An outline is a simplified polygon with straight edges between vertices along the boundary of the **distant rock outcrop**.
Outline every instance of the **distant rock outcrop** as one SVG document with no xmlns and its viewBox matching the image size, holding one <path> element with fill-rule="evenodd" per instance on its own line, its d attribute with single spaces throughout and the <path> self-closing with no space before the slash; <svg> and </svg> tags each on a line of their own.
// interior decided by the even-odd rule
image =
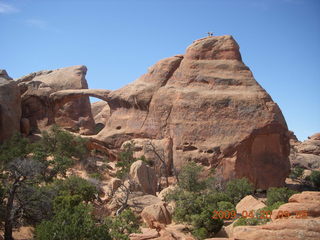
<svg viewBox="0 0 320 240">
<path fill-rule="evenodd" d="M 233 178 L 247 177 L 258 188 L 265 189 L 272 186 L 282 186 L 289 171 L 290 165 L 288 160 L 289 150 L 289 141 L 287 126 L 280 109 L 267 92 L 257 83 L 248 67 L 242 62 L 238 44 L 231 36 L 206 37 L 198 40 L 188 47 L 185 55 L 174 56 L 160 61 L 150 68 L 147 73 L 132 83 L 109 94 L 110 117 L 107 122 L 105 128 L 95 137 L 100 141 L 105 143 L 109 148 L 119 148 L 124 141 L 140 138 L 159 139 L 172 139 L 173 164 L 178 169 L 188 161 L 196 161 L 209 168 L 217 168 L 216 172 L 226 180 Z"/>
<path fill-rule="evenodd" d="M 320 171 L 320 140 L 319 133 L 317 133 L 310 137 L 306 140 L 302 142 L 297 141 L 295 142 L 291 142 L 291 148 L 290 159 L 292 166 L 298 166 L 303 168 L 312 170 L 313 169 L 319 169 Z"/>
<path fill-rule="evenodd" d="M 9 138 L 16 132 L 20 132 L 21 107 L 20 92 L 19 88 L 16 82 L 11 79 L 5 70 L 0 70 L 0 142 L 1 142 Z"/>
<path fill-rule="evenodd" d="M 93 132 L 94 124 L 88 95 L 78 92 L 77 98 L 75 98 L 65 103 L 62 103 L 57 100 L 49 96 L 56 93 L 61 95 L 61 90 L 73 89 L 87 89 L 88 85 L 85 77 L 87 69 L 85 66 L 79 65 L 81 66 L 76 66 L 47 71 L 36 72 L 17 79 L 18 85 L 19 85 L 22 97 L 22 117 L 30 120 L 30 126 L 32 131 L 45 129 L 48 125 L 57 124 L 72 131 L 79 132 L 83 134 L 89 134 Z"/>
</svg>

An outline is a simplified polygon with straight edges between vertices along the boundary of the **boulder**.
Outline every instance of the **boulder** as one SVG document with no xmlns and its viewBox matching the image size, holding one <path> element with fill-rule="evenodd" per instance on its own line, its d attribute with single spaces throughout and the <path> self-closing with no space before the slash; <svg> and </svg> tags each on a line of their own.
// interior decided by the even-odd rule
<svg viewBox="0 0 320 240">
<path fill-rule="evenodd" d="M 22 95 L 22 117 L 29 119 L 32 132 L 33 131 L 45 130 L 49 125 L 56 124 L 69 130 L 83 134 L 90 134 L 93 132 L 94 122 L 91 111 L 89 99 L 88 95 L 79 96 L 67 102 L 61 98 L 56 99 L 50 95 L 63 90 L 73 89 L 87 89 L 88 85 L 85 77 L 87 70 L 86 66 L 79 65 L 55 70 L 43 71 L 29 74 L 16 80 L 20 88 L 20 91 Z"/>
<path fill-rule="evenodd" d="M 141 213 L 145 208 L 151 205 L 157 204 L 162 202 L 160 199 L 153 195 L 142 195 L 144 196 L 140 196 L 129 199 L 128 204 L 133 211 L 137 213 Z"/>
<path fill-rule="evenodd" d="M 148 206 L 142 210 L 141 215 L 142 219 L 146 222 L 149 228 L 155 228 L 154 223 L 156 222 L 167 225 L 171 223 L 171 215 L 169 211 L 168 211 L 166 207 L 166 203 L 162 202 L 164 203 L 160 203 Z"/>
<path fill-rule="evenodd" d="M 168 187 L 163 189 L 158 195 L 158 199 L 159 197 L 163 202 L 165 199 L 166 195 L 174 191 L 177 187 L 178 186 L 174 186 L 172 185 Z"/>
<path fill-rule="evenodd" d="M 290 165 L 288 160 L 289 150 L 289 139 L 287 126 L 280 109 L 267 92 L 257 83 L 248 67 L 242 62 L 238 44 L 231 36 L 215 36 L 197 40 L 188 47 L 185 54 L 163 59 L 150 68 L 148 72 L 132 83 L 109 94 L 110 117 L 107 122 L 104 129 L 95 137 L 111 148 L 119 148 L 127 140 L 140 138 L 161 139 L 172 139 L 172 156 L 174 168 L 180 169 L 188 160 L 198 162 L 207 167 L 208 172 L 212 168 L 217 168 L 216 174 L 222 176 L 224 181 L 234 178 L 247 177 L 257 188 L 264 189 L 283 185 L 289 172 Z"/>
<path fill-rule="evenodd" d="M 130 169 L 130 173 L 129 173 L 132 180 L 136 183 L 137 183 L 138 189 L 139 190 L 140 190 L 146 194 L 150 194 L 154 195 L 156 194 L 157 186 L 157 178 L 153 169 L 145 164 L 142 160 L 138 160 L 131 165 Z"/>
<path fill-rule="evenodd" d="M 320 192 L 316 191 L 304 191 L 304 192 L 292 195 L 289 199 L 289 203 L 293 202 L 302 203 L 308 203 L 312 202 L 315 203 L 319 203 L 320 206 Z"/>
<path fill-rule="evenodd" d="M 21 107 L 20 92 L 19 88 L 16 82 L 11 79 L 5 70 L 0 70 L 0 142 L 6 140 L 12 136 L 16 132 L 20 132 Z"/>
<path fill-rule="evenodd" d="M 243 211 L 247 211 L 248 213 L 251 211 L 255 211 L 265 207 L 267 206 L 261 201 L 257 199 L 251 195 L 249 195 L 245 197 L 236 205 L 236 208 L 237 214 L 242 214 Z"/>
</svg>

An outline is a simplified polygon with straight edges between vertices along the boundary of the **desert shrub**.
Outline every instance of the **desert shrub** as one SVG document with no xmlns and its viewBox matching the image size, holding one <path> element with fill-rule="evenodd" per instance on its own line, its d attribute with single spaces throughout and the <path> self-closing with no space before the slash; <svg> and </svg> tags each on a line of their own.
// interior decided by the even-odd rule
<svg viewBox="0 0 320 240">
<path fill-rule="evenodd" d="M 106 224 L 109 228 L 110 230 L 109 232 L 112 238 L 112 239 L 119 240 L 129 240 L 129 235 L 132 233 L 136 233 L 140 232 L 139 227 L 139 221 L 137 217 L 135 215 L 130 209 L 126 209 L 117 216 L 112 218 L 113 217 L 108 217 L 106 220 Z"/>
<path fill-rule="evenodd" d="M 277 202 L 281 202 L 285 203 L 289 201 L 287 200 L 294 194 L 298 192 L 284 187 L 278 188 L 274 187 L 267 189 L 267 201 L 266 203 L 269 207 Z"/>
<path fill-rule="evenodd" d="M 108 229 L 106 225 L 97 225 L 91 215 L 91 211 L 90 207 L 82 203 L 81 202 L 81 197 L 77 195 L 72 196 L 62 196 L 56 199 L 54 209 L 55 207 L 55 214 L 53 218 L 47 221 L 44 221 L 36 227 L 35 232 L 35 240 L 64 240 L 66 239 L 71 240 L 112 240 L 108 233 Z"/>
<path fill-rule="evenodd" d="M 292 169 L 290 174 L 289 177 L 293 179 L 297 179 L 301 177 L 303 173 L 304 169 L 298 166 L 297 166 Z"/>
<path fill-rule="evenodd" d="M 235 179 L 231 180 L 227 183 L 225 191 L 227 195 L 231 198 L 232 203 L 236 205 L 242 198 L 246 196 L 254 193 L 254 188 L 252 184 L 245 178 L 240 178 L 242 179 Z"/>
<path fill-rule="evenodd" d="M 212 213 L 214 209 L 215 208 L 210 205 L 206 205 L 200 210 L 199 214 L 195 214 L 191 216 L 191 223 L 193 227 L 193 229 L 192 234 L 199 239 L 204 239 L 209 237 L 213 237 L 221 228 L 223 225 L 223 220 L 217 219 L 212 219 Z"/>
<path fill-rule="evenodd" d="M 234 209 L 234 205 L 228 201 L 231 199 L 225 194 L 220 192 L 204 191 L 200 193 L 198 192 L 191 192 L 180 189 L 176 191 L 172 192 L 167 195 L 166 200 L 170 201 L 173 200 L 177 203 L 173 215 L 173 219 L 177 222 L 192 224 L 193 228 L 192 234 L 198 238 L 201 239 L 214 236 L 214 234 L 220 230 L 223 224 L 223 220 L 217 219 L 212 219 L 214 209 L 215 210 L 223 210 L 226 208 L 230 208 Z"/>
<path fill-rule="evenodd" d="M 0 174 L 2 174 L 2 171 L 6 164 L 10 162 L 12 160 L 16 158 L 22 157 L 22 158 L 26 156 L 30 151 L 30 145 L 27 139 L 23 138 L 21 134 L 15 133 L 11 138 L 4 142 L 0 145 Z"/>
<path fill-rule="evenodd" d="M 320 189 L 320 171 L 312 171 L 311 175 L 306 179 L 309 180 L 313 186 L 314 187 L 317 189 Z"/>
<path fill-rule="evenodd" d="M 88 151 L 85 146 L 86 140 L 80 137 L 74 135 L 62 129 L 55 125 L 50 128 L 50 131 L 42 131 L 42 138 L 33 146 L 34 148 L 35 157 L 42 158 L 48 156 L 63 156 L 69 158 L 73 157 L 80 158 L 84 157 Z"/>
<path fill-rule="evenodd" d="M 206 182 L 200 180 L 200 174 L 203 169 L 202 166 L 198 166 L 197 164 L 193 162 L 189 162 L 183 167 L 182 168 L 179 175 L 179 181 L 178 185 L 181 189 L 192 192 L 197 192 L 203 190 L 206 186 Z"/>
<path fill-rule="evenodd" d="M 86 180 L 77 176 L 70 176 L 70 177 L 64 180 L 57 180 L 53 183 L 53 187 L 58 190 L 58 195 L 62 196 L 67 195 L 72 195 L 70 196 L 76 195 L 80 196 L 82 201 L 89 202 L 95 200 L 98 193 L 98 189 L 93 184 Z"/>
</svg>

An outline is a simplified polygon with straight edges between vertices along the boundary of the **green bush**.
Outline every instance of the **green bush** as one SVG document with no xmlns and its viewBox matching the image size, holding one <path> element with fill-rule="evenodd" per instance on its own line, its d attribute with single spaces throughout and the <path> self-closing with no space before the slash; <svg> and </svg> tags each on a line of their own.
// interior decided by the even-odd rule
<svg viewBox="0 0 320 240">
<path fill-rule="evenodd" d="M 53 183 L 53 187 L 58 190 L 58 195 L 62 196 L 67 195 L 72 195 L 70 196 L 76 195 L 80 196 L 82 201 L 89 202 L 91 202 L 96 199 L 97 193 L 98 195 L 98 190 L 96 186 L 84 179 L 77 176 L 70 176 L 70 177 L 64 180 L 57 180 Z"/>
<path fill-rule="evenodd" d="M 235 179 L 231 180 L 227 183 L 225 192 L 230 198 L 232 202 L 232 203 L 236 205 L 241 199 L 248 195 L 250 195 L 254 193 L 254 188 L 252 184 L 245 178 L 240 178 L 242 179 Z"/>
<path fill-rule="evenodd" d="M 119 240 L 129 240 L 129 235 L 132 233 L 136 233 L 140 232 L 139 225 L 139 221 L 138 219 L 130 209 L 125 209 L 122 213 L 115 217 L 108 217 L 106 220 L 106 224 L 109 228 L 110 230 L 109 232 L 112 238 L 112 239 Z"/>
<path fill-rule="evenodd" d="M 181 170 L 179 176 L 179 181 L 178 185 L 181 189 L 192 192 L 198 192 L 206 188 L 206 182 L 200 180 L 200 173 L 202 172 L 203 168 L 202 166 L 198 166 L 196 163 L 192 162 L 188 162 Z"/>
<path fill-rule="evenodd" d="M 289 201 L 287 200 L 294 194 L 298 192 L 284 187 L 280 188 L 272 187 L 267 190 L 267 201 L 266 203 L 269 207 L 277 202 L 281 202 L 285 203 Z"/>
<path fill-rule="evenodd" d="M 19 133 L 15 134 L 9 139 L 0 145 L 0 174 L 2 174 L 3 169 L 7 163 L 16 158 L 23 157 L 25 157 L 30 151 L 30 145 L 27 139 L 23 138 Z"/>
<path fill-rule="evenodd" d="M 297 179 L 301 177 L 303 173 L 304 169 L 298 166 L 294 167 L 291 171 L 291 172 L 289 176 L 291 179 Z"/>
<path fill-rule="evenodd" d="M 175 210 L 173 214 L 173 218 L 176 222 L 192 224 L 193 228 L 192 234 L 200 239 L 214 236 L 214 234 L 220 230 L 223 224 L 223 220 L 217 219 L 212 219 L 214 209 L 215 211 L 224 210 L 224 208 L 229 208 L 234 209 L 234 207 L 229 201 L 229 197 L 225 194 L 220 192 L 204 191 L 200 193 L 198 192 L 191 192 L 180 189 L 179 190 L 169 193 L 166 199 L 169 201 L 174 200 L 176 204 Z"/>
<path fill-rule="evenodd" d="M 315 188 L 320 189 L 320 171 L 312 171 L 311 175 L 308 178 L 312 184 Z"/>
<path fill-rule="evenodd" d="M 87 152 L 86 145 L 86 140 L 80 137 L 74 135 L 62 129 L 55 125 L 53 125 L 48 132 L 43 130 L 42 137 L 34 146 L 35 153 L 42 157 L 44 153 L 47 156 L 64 156 L 68 158 L 74 157 L 81 158 L 85 156 Z"/>
<path fill-rule="evenodd" d="M 112 240 L 108 233 L 108 229 L 106 225 L 99 225 L 95 223 L 91 215 L 91 211 L 89 207 L 81 203 L 81 197 L 76 195 L 74 196 L 67 196 L 61 197 L 55 201 L 55 213 L 54 217 L 50 220 L 44 221 L 36 227 L 35 232 L 35 239 L 38 240 L 105 240 Z"/>
</svg>

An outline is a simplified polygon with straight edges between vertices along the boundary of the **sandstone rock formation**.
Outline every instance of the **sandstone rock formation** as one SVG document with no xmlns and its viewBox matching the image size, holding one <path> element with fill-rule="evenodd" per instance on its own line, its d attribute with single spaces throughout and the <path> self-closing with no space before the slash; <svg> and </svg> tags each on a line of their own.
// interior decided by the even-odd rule
<svg viewBox="0 0 320 240">
<path fill-rule="evenodd" d="M 139 160 L 138 160 L 131 165 L 130 170 L 130 176 L 133 181 L 137 183 L 138 187 L 138 189 L 146 194 L 150 194 L 155 195 L 157 190 L 157 179 L 154 170 L 150 167 L 146 165 L 143 161 Z"/>
<path fill-rule="evenodd" d="M 92 133 L 94 122 L 91 112 L 89 99 L 87 95 L 77 97 L 66 103 L 59 101 L 53 97 L 50 98 L 50 95 L 62 90 L 73 89 L 87 89 L 88 85 L 85 77 L 87 69 L 85 66 L 75 66 L 71 67 L 63 68 L 57 70 L 43 71 L 29 74 L 16 80 L 18 83 L 22 96 L 22 117 L 29 119 L 32 132 L 44 129 L 49 125 L 56 124 L 70 130 L 86 134 Z"/>
<path fill-rule="evenodd" d="M 306 140 L 302 142 L 297 142 L 291 143 L 290 161 L 292 166 L 299 166 L 306 169 L 320 169 L 320 140 L 318 134 L 314 134 L 314 135 L 310 137 Z"/>
<path fill-rule="evenodd" d="M 158 204 L 162 202 L 159 198 L 153 195 L 144 195 L 142 196 L 134 197 L 130 199 L 129 198 L 128 204 L 131 209 L 132 210 L 137 213 L 141 213 L 145 208 L 151 205 Z"/>
<path fill-rule="evenodd" d="M 172 142 L 172 138 L 156 139 L 149 139 L 142 138 L 138 139 L 134 139 L 123 143 L 121 148 L 123 148 L 125 144 L 131 143 L 134 144 L 134 157 L 139 158 L 143 156 L 147 159 L 152 161 L 155 167 L 157 175 L 161 173 L 162 169 L 160 168 L 166 168 L 162 170 L 167 172 L 167 176 L 168 175 L 172 174 L 173 161 Z M 166 175 L 164 172 L 162 176 Z"/>
<path fill-rule="evenodd" d="M 240 240 L 262 240 L 260 239 L 269 240 L 281 240 L 285 239 L 296 240 L 316 240 L 320 239 L 320 218 L 312 219 L 298 219 L 290 218 L 292 219 L 279 220 L 265 225 L 257 226 L 240 226 L 234 228 L 233 237 Z"/>
<path fill-rule="evenodd" d="M 293 240 L 320 239 L 320 192 L 301 192 L 303 193 L 295 194 L 289 198 L 289 203 L 281 205 L 280 207 L 272 212 L 272 221 L 273 222 L 258 226 L 240 226 L 233 229 L 232 237 L 236 239 L 256 240 L 261 239 L 273 240 L 288 239 Z M 287 211 L 290 213 L 290 217 L 279 217 L 281 212 Z M 295 214 L 299 211 L 307 211 L 307 216 L 300 216 Z"/>
<path fill-rule="evenodd" d="M 236 205 L 236 212 L 241 215 L 243 211 L 245 211 L 249 212 L 253 210 L 254 211 L 258 210 L 267 206 L 261 201 L 255 198 L 251 195 L 249 195 L 245 197 Z"/>
<path fill-rule="evenodd" d="M 0 142 L 1 142 L 9 138 L 16 132 L 20 132 L 21 107 L 20 92 L 19 88 L 16 82 L 11 79 L 5 70 L 0 70 Z"/>
<path fill-rule="evenodd" d="M 257 83 L 248 67 L 242 62 L 238 44 L 230 35 L 204 38 L 196 41 L 188 47 L 185 55 L 179 55 L 161 60 L 149 69 L 147 73 L 132 83 L 120 89 L 110 93 L 108 102 L 111 114 L 104 129 L 97 136 L 98 140 L 105 143 L 109 148 L 119 148 L 126 140 L 141 138 L 158 139 L 172 139 L 173 165 L 178 168 L 190 160 L 201 163 L 209 168 L 217 168 L 219 173 L 225 180 L 236 177 L 248 177 L 257 188 L 265 189 L 272 186 L 282 186 L 289 171 L 289 141 L 286 123 L 279 108 L 266 91 Z"/>
<path fill-rule="evenodd" d="M 155 228 L 154 223 L 156 222 L 162 224 L 167 225 L 171 223 L 171 215 L 169 211 L 167 210 L 166 205 L 165 203 L 161 203 L 157 204 L 151 205 L 143 209 L 142 213 L 141 211 L 141 216 L 142 218 L 147 224 L 149 228 Z"/>
<path fill-rule="evenodd" d="M 279 213 L 280 211 L 285 212 L 285 211 L 289 212 L 290 216 L 295 216 L 300 217 L 300 212 L 303 211 L 307 211 L 307 216 L 305 217 L 320 217 L 320 192 L 304 191 L 306 192 L 298 193 L 300 194 L 295 194 L 289 198 L 289 199 L 288 203 L 282 205 L 277 209 L 272 212 L 272 219 L 274 220 L 280 218 L 284 218 Z"/>
<path fill-rule="evenodd" d="M 95 123 L 98 124 L 102 124 L 103 126 L 104 127 L 110 116 L 110 109 L 108 103 L 105 101 L 99 101 L 97 102 L 91 103 L 91 109 L 94 119 Z"/>
</svg>

